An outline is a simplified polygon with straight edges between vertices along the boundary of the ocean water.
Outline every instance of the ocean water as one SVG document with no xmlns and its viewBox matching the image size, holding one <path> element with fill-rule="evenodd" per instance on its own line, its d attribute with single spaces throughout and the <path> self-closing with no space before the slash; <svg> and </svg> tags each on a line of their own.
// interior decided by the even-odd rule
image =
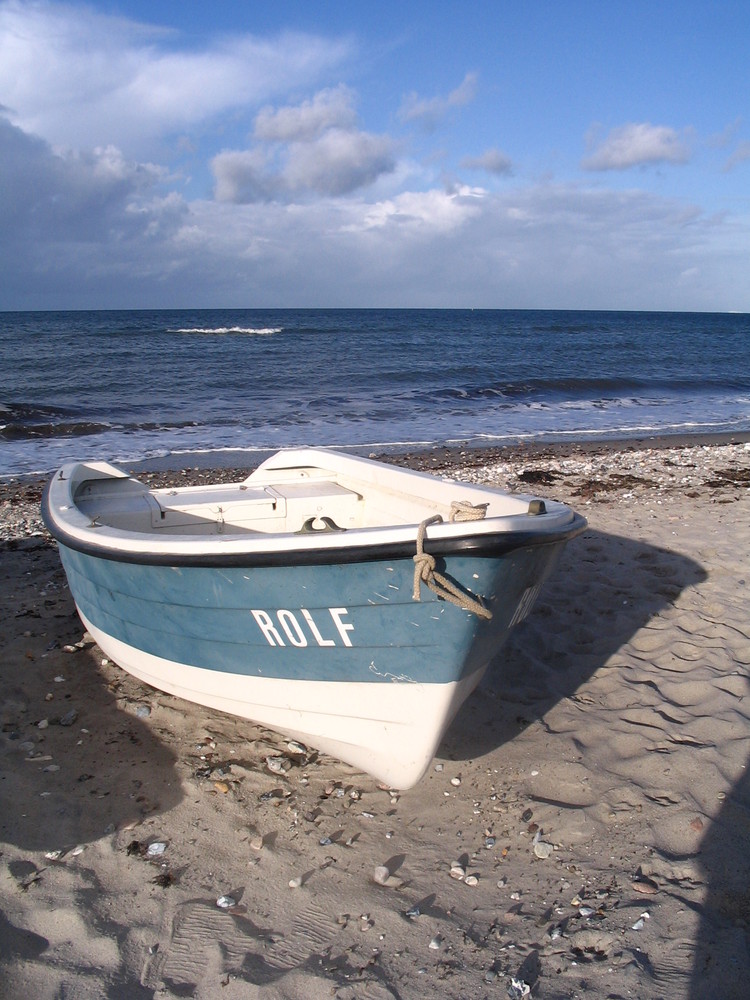
<svg viewBox="0 0 750 1000">
<path fill-rule="evenodd" d="M 750 315 L 717 314 L 483 310 L 259 310 L 255 309 L 0 313 L 0 476 L 51 472 L 66 460 L 98 458 L 121 463 L 173 455 L 177 464 L 191 465 L 198 452 L 220 464 L 254 465 L 263 453 L 289 445 L 326 445 L 364 451 L 458 443 L 477 445 L 750 430 Z"/>
</svg>

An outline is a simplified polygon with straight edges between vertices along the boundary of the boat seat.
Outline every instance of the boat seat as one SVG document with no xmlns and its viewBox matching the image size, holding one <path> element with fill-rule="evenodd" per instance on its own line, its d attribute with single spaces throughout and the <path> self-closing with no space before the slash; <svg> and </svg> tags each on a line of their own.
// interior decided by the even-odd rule
<svg viewBox="0 0 750 1000">
<path fill-rule="evenodd" d="M 361 525 L 362 517 L 363 498 L 360 494 L 329 480 L 316 481 L 306 480 L 302 482 L 277 484 L 273 488 L 285 502 L 286 514 L 285 530 L 292 532 L 325 531 L 328 525 L 335 525 L 330 530 L 343 530 Z"/>
<path fill-rule="evenodd" d="M 279 498 L 272 489 L 239 487 L 234 485 L 197 489 L 194 493 L 186 490 L 159 490 L 149 494 L 152 520 L 150 525 L 156 529 L 169 529 L 181 527 L 197 526 L 202 523 L 226 525 L 228 530 L 233 526 L 239 526 L 261 520 L 273 518 L 279 515 Z"/>
</svg>

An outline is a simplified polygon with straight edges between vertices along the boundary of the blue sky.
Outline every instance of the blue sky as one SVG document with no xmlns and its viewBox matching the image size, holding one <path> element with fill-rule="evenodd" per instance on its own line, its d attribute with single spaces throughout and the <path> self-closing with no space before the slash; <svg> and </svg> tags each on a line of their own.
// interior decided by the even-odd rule
<svg viewBox="0 0 750 1000">
<path fill-rule="evenodd" d="M 299 2 L 113 0 L 89 4 L 0 0 L 0 309 L 315 306 L 673 309 L 750 311 L 750 5 L 744 2 L 590 0 L 582 2 Z"/>
</svg>

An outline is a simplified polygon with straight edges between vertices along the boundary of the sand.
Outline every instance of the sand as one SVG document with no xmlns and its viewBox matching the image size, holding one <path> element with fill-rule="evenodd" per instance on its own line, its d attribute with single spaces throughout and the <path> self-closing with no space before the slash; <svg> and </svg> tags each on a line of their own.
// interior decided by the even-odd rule
<svg viewBox="0 0 750 1000">
<path fill-rule="evenodd" d="M 130 678 L 83 636 L 56 553 L 37 520 L 38 483 L 6 483 L 0 490 L 0 561 L 4 610 L 0 624 L 0 995 L 11 998 L 281 998 L 359 1000 L 519 997 L 741 998 L 750 990 L 750 782 L 748 778 L 750 630 L 750 444 L 696 443 L 433 453 L 403 461 L 570 502 L 589 518 L 589 529 L 572 543 L 530 617 L 518 628 L 484 685 L 466 702 L 424 780 L 411 792 L 395 793 L 332 759 L 289 749 L 284 737 L 146 688 Z M 294 764 L 285 776 L 269 772 L 265 757 L 286 753 Z M 192 469 L 174 480 L 201 477 Z"/>
</svg>

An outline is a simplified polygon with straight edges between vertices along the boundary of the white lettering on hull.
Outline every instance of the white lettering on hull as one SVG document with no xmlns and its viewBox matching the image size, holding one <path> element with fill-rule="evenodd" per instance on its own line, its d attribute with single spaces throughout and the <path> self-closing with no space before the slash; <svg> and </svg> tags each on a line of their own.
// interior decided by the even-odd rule
<svg viewBox="0 0 750 1000">
<path fill-rule="evenodd" d="M 508 627 L 511 628 L 521 622 L 530 612 L 541 590 L 542 583 L 538 583 L 525 590 L 521 598 Z"/>
<path fill-rule="evenodd" d="M 252 609 L 251 613 L 268 645 L 284 647 L 288 644 L 300 648 L 308 646 L 311 640 L 320 647 L 328 647 L 340 644 L 349 647 L 353 645 L 349 633 L 354 630 L 354 625 L 344 620 L 349 611 L 345 608 L 331 608 L 327 609 L 338 637 L 324 637 L 325 627 L 321 630 L 308 609 L 302 608 L 297 612 L 286 609 L 278 609 L 275 613 L 260 609 Z"/>
</svg>

